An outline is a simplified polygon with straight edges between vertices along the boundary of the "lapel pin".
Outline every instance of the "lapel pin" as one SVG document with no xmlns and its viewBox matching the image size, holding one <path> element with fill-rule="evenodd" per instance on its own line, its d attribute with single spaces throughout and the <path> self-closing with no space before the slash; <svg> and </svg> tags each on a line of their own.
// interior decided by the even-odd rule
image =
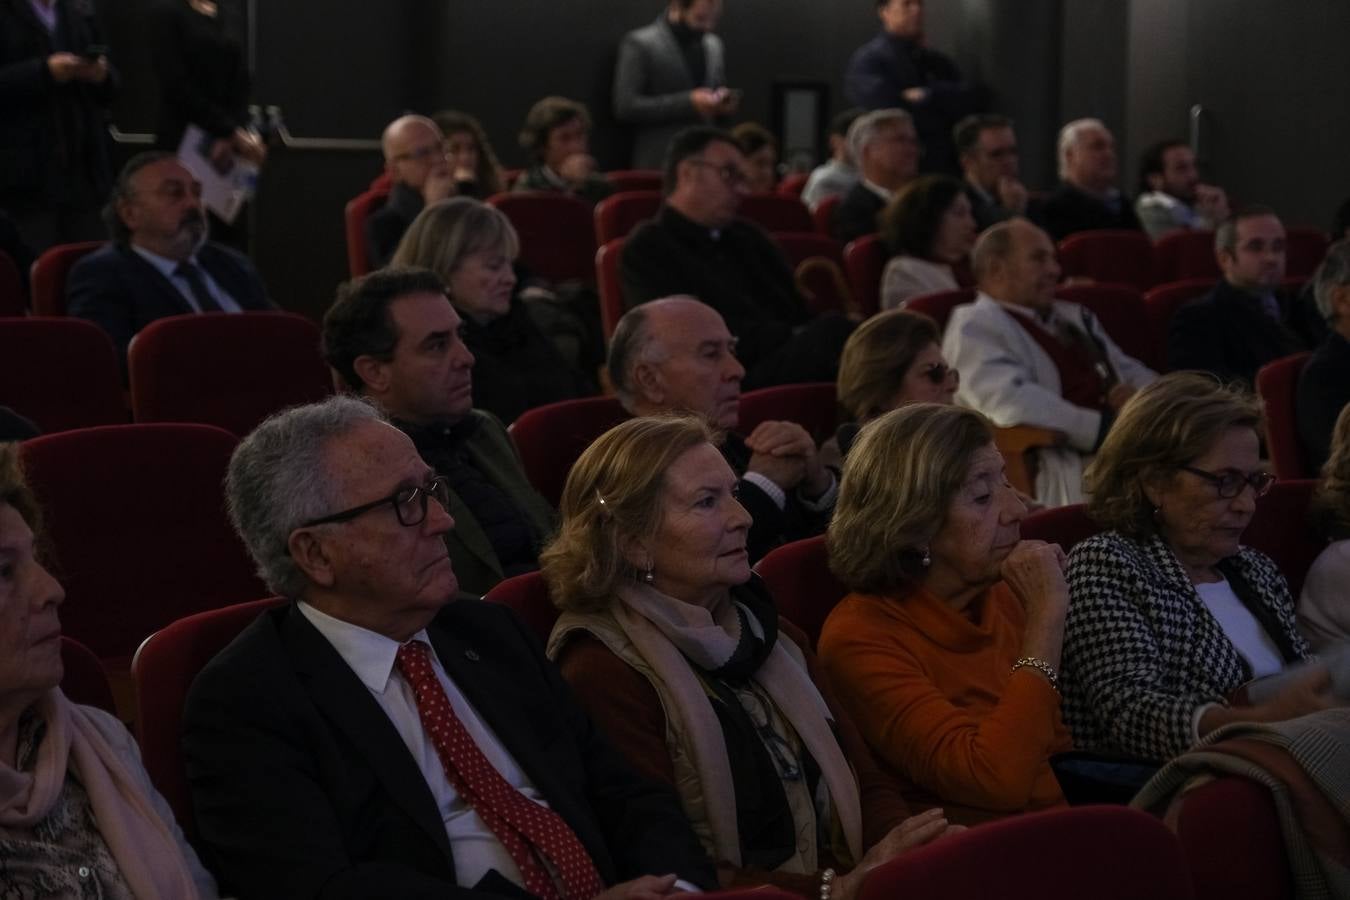
<svg viewBox="0 0 1350 900">
<path fill-rule="evenodd" d="M 465 654 L 466 658 L 473 662 L 477 662 L 481 659 L 479 655 L 474 649 L 466 649 Z"/>
</svg>

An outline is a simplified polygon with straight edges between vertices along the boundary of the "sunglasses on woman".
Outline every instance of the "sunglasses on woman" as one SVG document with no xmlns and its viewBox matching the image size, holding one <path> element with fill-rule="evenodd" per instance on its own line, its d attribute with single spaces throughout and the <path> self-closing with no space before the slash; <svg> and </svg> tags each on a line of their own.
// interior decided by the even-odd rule
<svg viewBox="0 0 1350 900">
<path fill-rule="evenodd" d="M 946 382 L 949 377 L 959 385 L 959 371 L 954 367 L 949 366 L 944 363 L 932 363 L 922 369 L 920 374 L 927 378 L 933 385 L 940 385 Z"/>
</svg>

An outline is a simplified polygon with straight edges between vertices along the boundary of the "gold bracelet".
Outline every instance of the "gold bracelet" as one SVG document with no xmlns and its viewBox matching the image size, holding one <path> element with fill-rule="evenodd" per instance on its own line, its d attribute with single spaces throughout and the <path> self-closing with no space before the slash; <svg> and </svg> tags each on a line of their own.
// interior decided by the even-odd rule
<svg viewBox="0 0 1350 900">
<path fill-rule="evenodd" d="M 819 890 L 819 900 L 831 900 L 832 884 L 836 874 L 835 869 L 831 868 L 827 868 L 821 872 L 821 878 Z"/>
<path fill-rule="evenodd" d="M 1058 674 L 1054 667 L 1044 660 L 1036 657 L 1027 656 L 1017 659 L 1010 670 L 1014 673 L 1019 669 L 1025 667 L 1034 668 L 1043 674 L 1052 688 L 1058 691 Z"/>
</svg>

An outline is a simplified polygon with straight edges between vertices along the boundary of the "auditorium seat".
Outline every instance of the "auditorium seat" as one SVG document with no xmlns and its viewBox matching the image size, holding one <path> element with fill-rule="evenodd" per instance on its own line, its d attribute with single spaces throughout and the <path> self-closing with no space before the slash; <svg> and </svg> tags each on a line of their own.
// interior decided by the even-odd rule
<svg viewBox="0 0 1350 900">
<path fill-rule="evenodd" d="M 910 850 L 870 871 L 858 892 L 858 900 L 891 900 L 895 898 L 1000 898 L 1004 900 L 1137 900 L 1192 900 L 1194 892 L 1180 841 L 1162 822 L 1146 813 L 1120 806 L 1085 806 L 1020 815 L 985 824 Z M 1240 891 L 1234 896 L 1261 896 Z"/>
<path fill-rule="evenodd" d="M 249 433 L 264 417 L 287 407 L 321 400 L 331 392 L 332 376 L 320 353 L 321 336 L 317 325 L 302 316 L 284 312 L 253 312 L 240 314 L 213 314 L 174 316 L 154 321 L 133 338 L 128 356 L 132 410 L 136 422 L 195 422 L 219 426 L 241 437 Z"/>
<path fill-rule="evenodd" d="M 155 786 L 169 803 L 181 828 L 190 840 L 197 836 L 189 789 L 180 748 L 184 707 L 191 684 L 202 668 L 263 612 L 286 601 L 274 597 L 242 602 L 190 615 L 167 624 L 146 638 L 137 651 L 131 668 L 138 701 L 136 734 L 144 765 Z"/>
<path fill-rule="evenodd" d="M 595 273 L 593 265 L 596 249 L 592 210 L 581 200 L 561 193 L 542 191 L 522 191 L 496 194 L 486 202 L 498 209 L 511 221 L 520 238 L 520 259 L 531 273 L 556 283 L 571 282 L 595 283 Z"/>
<path fill-rule="evenodd" d="M 882 275 L 889 256 L 888 248 L 878 235 L 866 235 L 847 244 L 843 251 L 845 270 L 859 311 L 865 316 L 875 314 L 880 308 L 880 295 Z"/>
<path fill-rule="evenodd" d="M 835 384 L 831 382 L 815 382 L 772 386 L 746 392 L 740 395 L 738 432 L 747 435 L 763 421 L 790 421 L 801 425 L 818 444 L 832 436 L 837 425 L 838 410 Z"/>
<path fill-rule="evenodd" d="M 117 711 L 109 678 L 98 658 L 85 646 L 72 638 L 62 635 L 61 640 L 61 655 L 63 667 L 63 674 L 60 685 L 62 692 L 74 703 L 96 707 L 114 715 Z"/>
<path fill-rule="evenodd" d="M 833 237 L 832 221 L 835 210 L 842 201 L 842 195 L 830 195 L 822 200 L 811 213 L 814 227 L 817 232 L 823 235 Z"/>
<path fill-rule="evenodd" d="M 597 204 L 594 210 L 594 227 L 597 242 L 602 245 L 627 236 L 632 229 L 642 222 L 655 217 L 662 204 L 662 193 L 658 190 L 631 190 L 613 194 Z"/>
<path fill-rule="evenodd" d="M 42 253 L 34 263 L 31 271 L 30 286 L 32 297 L 32 314 L 39 316 L 64 316 L 66 312 L 66 281 L 71 268 L 82 258 L 102 246 L 104 241 L 87 241 L 52 246 Z"/>
<path fill-rule="evenodd" d="M 596 251 L 595 264 L 602 328 L 606 343 L 611 338 L 619 320 L 626 310 L 623 296 L 621 272 L 621 256 L 625 238 L 619 237 L 605 243 Z"/>
<path fill-rule="evenodd" d="M 1128 355 L 1155 369 L 1166 360 L 1160 349 L 1154 346 L 1152 334 L 1148 327 L 1142 295 L 1135 287 L 1124 284 L 1098 283 L 1092 284 L 1058 287 L 1055 295 L 1060 299 L 1084 306 L 1098 319 L 1106 334 Z"/>
<path fill-rule="evenodd" d="M 67 592 L 61 612 L 64 633 L 88 646 L 114 675 L 125 670 L 136 647 L 148 634 L 184 615 L 259 596 L 263 591 L 252 564 L 225 516 L 222 482 L 237 438 L 223 429 L 197 424 L 107 425 L 37 437 L 21 444 L 22 463 L 43 511 L 55 572 Z"/>
<path fill-rule="evenodd" d="M 1156 274 L 1159 283 L 1195 278 L 1207 278 L 1214 282 L 1221 277 L 1221 270 L 1216 259 L 1213 230 L 1177 230 L 1161 237 L 1154 246 Z"/>
<path fill-rule="evenodd" d="M 764 581 L 780 614 L 804 631 L 813 645 L 817 643 L 824 623 L 830 612 L 849 591 L 829 569 L 825 536 L 821 535 L 785 544 L 770 551 L 755 565 L 755 570 Z"/>
<path fill-rule="evenodd" d="M 539 640 L 541 645 L 547 644 L 551 631 L 560 611 L 555 607 L 550 597 L 547 584 L 541 574 L 536 571 L 505 579 L 489 590 L 484 596 L 484 600 L 506 606 L 512 610 Z"/>
<path fill-rule="evenodd" d="M 1058 544 L 1067 554 L 1078 543 L 1098 533 L 1101 529 L 1099 525 L 1087 516 L 1085 504 L 1071 504 L 1065 506 L 1042 509 L 1031 513 L 1021 522 L 1021 537 L 1025 540 L 1037 540 Z"/>
<path fill-rule="evenodd" d="M 29 298 L 24 289 L 18 266 L 8 254 L 0 250 L 0 317 L 21 317 L 28 313 Z"/>
<path fill-rule="evenodd" d="M 1167 371 L 1166 361 L 1169 329 L 1171 320 L 1176 311 L 1186 304 L 1202 297 L 1215 287 L 1215 279 L 1197 278 L 1157 285 L 1144 294 L 1144 306 L 1152 341 L 1159 355 L 1158 360 L 1161 366 L 1158 370 L 1163 372 Z"/>
<path fill-rule="evenodd" d="M 957 306 L 973 303 L 977 292 L 972 288 L 959 288 L 954 290 L 933 292 L 912 297 L 904 305 L 904 309 L 929 316 L 937 323 L 940 332 L 945 330 L 948 321 L 952 312 Z"/>
<path fill-rule="evenodd" d="M 637 169 L 617 170 L 603 173 L 604 177 L 609 181 L 616 193 L 634 191 L 661 191 L 663 183 L 663 173 L 659 170 Z"/>
<path fill-rule="evenodd" d="M 1189 867 L 1197 900 L 1231 900 L 1238 897 L 1260 898 L 1264 900 L 1290 900 L 1294 895 L 1292 878 L 1276 805 L 1269 789 L 1254 781 L 1234 775 L 1224 775 L 1187 791 L 1181 801 L 1175 827 Z"/>
<path fill-rule="evenodd" d="M 1327 234 L 1318 228 L 1296 226 L 1286 229 L 1286 277 L 1309 279 L 1313 274 L 1325 256 L 1330 243 Z"/>
<path fill-rule="evenodd" d="M 83 319 L 37 316 L 0 319 L 0 406 L 7 406 L 33 421 L 45 434 L 92 426 L 122 424 L 129 420 L 122 390 L 121 369 L 111 339 L 100 327 Z"/>
<path fill-rule="evenodd" d="M 372 184 L 372 189 L 365 191 L 347 203 L 344 212 L 346 242 L 350 276 L 355 278 L 369 273 L 373 268 L 367 252 L 365 225 L 367 219 L 386 203 L 389 195 L 389 189 L 375 189 Z"/>
<path fill-rule="evenodd" d="M 1058 249 L 1059 261 L 1065 277 L 1085 277 L 1098 281 L 1131 284 L 1144 291 L 1156 284 L 1153 244 L 1144 232 L 1132 230 L 1096 230 L 1073 234 L 1061 241 Z"/>
<path fill-rule="evenodd" d="M 557 508 L 568 472 L 575 461 L 592 441 L 611 427 L 628 417 L 615 397 L 590 397 L 552 403 L 525 411 L 507 428 L 520 455 L 523 468 L 531 484 L 553 506 Z"/>
<path fill-rule="evenodd" d="M 1256 376 L 1255 387 L 1264 405 L 1267 433 L 1267 446 L 1274 472 L 1280 479 L 1294 479 L 1315 477 L 1316 473 L 1307 465 L 1297 428 L 1296 397 L 1299 376 L 1312 353 L 1302 352 L 1272 361 L 1259 369 Z"/>
<path fill-rule="evenodd" d="M 806 184 L 810 176 L 810 172 L 797 172 L 786 175 L 778 184 L 775 189 L 778 194 L 782 196 L 800 199 Z"/>
<path fill-rule="evenodd" d="M 798 198 L 772 194 L 749 194 L 742 198 L 738 212 L 738 217 L 755 223 L 765 230 L 771 232 L 813 232 L 814 226 L 811 214 L 804 204 Z"/>
<path fill-rule="evenodd" d="M 811 232 L 772 233 L 772 238 L 784 252 L 793 268 L 797 287 L 806 299 L 809 310 L 813 313 L 849 310 L 853 305 L 852 293 L 844 273 L 842 252 L 837 242 L 831 238 Z"/>
</svg>

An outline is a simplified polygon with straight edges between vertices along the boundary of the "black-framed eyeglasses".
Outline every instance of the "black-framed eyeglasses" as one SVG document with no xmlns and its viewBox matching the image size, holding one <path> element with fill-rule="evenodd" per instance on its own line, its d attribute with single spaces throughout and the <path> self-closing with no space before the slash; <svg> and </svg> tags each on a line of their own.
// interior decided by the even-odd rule
<svg viewBox="0 0 1350 900">
<path fill-rule="evenodd" d="M 392 495 L 336 513 L 304 522 L 299 527 L 308 527 L 349 521 L 367 512 L 387 505 L 392 506 L 400 524 L 407 527 L 421 524 L 426 518 L 429 500 L 434 498 L 444 509 L 448 508 L 449 496 L 448 484 L 443 477 L 434 477 L 421 486 L 401 488 Z"/>
<path fill-rule="evenodd" d="M 420 163 L 434 160 L 438 158 L 447 158 L 451 155 L 440 145 L 426 145 L 419 148 L 399 154 L 393 157 L 394 161 L 412 160 Z"/>
<path fill-rule="evenodd" d="M 739 167 L 732 163 L 728 163 L 719 165 L 703 159 L 691 158 L 685 161 L 696 166 L 700 166 L 712 169 L 717 173 L 725 184 L 732 187 L 745 185 L 748 181 L 746 174 Z"/>
<path fill-rule="evenodd" d="M 955 367 L 949 366 L 944 363 L 932 363 L 922 369 L 920 374 L 925 377 L 934 385 L 940 385 L 946 382 L 949 377 L 959 386 L 959 372 Z"/>
<path fill-rule="evenodd" d="M 1276 480 L 1276 476 L 1264 471 L 1247 474 L 1233 469 L 1226 470 L 1220 473 L 1214 473 L 1189 466 L 1180 466 L 1182 470 L 1201 478 L 1214 485 L 1220 498 L 1229 499 L 1237 497 L 1246 486 L 1250 486 L 1257 498 L 1265 495 Z"/>
</svg>

